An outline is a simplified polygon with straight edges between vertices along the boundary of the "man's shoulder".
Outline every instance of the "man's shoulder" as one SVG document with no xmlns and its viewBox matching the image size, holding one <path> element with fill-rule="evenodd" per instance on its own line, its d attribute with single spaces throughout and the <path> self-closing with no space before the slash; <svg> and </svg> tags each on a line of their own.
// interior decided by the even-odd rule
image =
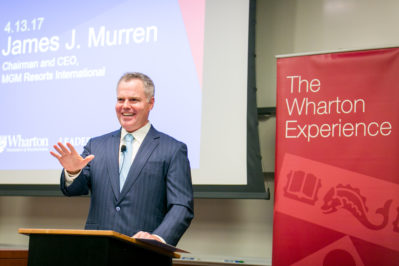
<svg viewBox="0 0 399 266">
<path fill-rule="evenodd" d="M 156 130 L 153 126 L 149 133 L 155 138 L 159 138 L 161 143 L 169 144 L 172 145 L 176 145 L 181 146 L 181 145 L 185 146 L 186 144 L 179 140 L 166 133 Z"/>
</svg>

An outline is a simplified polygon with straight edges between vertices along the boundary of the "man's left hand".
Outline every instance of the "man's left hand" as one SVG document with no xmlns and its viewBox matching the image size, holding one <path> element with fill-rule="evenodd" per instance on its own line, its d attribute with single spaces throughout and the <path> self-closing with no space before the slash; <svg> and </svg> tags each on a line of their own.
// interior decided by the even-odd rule
<svg viewBox="0 0 399 266">
<path fill-rule="evenodd" d="M 151 234 L 147 232 L 141 231 L 137 232 L 133 237 L 134 238 L 139 238 L 150 239 L 158 241 L 164 243 L 164 241 L 159 237 L 155 235 Z"/>
</svg>

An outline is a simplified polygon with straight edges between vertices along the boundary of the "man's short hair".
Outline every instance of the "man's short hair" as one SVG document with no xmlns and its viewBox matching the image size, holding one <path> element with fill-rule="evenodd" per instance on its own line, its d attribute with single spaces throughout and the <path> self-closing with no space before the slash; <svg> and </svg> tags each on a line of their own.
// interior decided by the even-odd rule
<svg viewBox="0 0 399 266">
<path fill-rule="evenodd" d="M 146 75 L 142 73 L 138 72 L 127 72 L 122 76 L 118 82 L 118 87 L 120 83 L 120 82 L 124 81 L 127 82 L 133 79 L 138 79 L 142 81 L 144 85 L 144 92 L 147 98 L 148 103 L 154 95 L 155 90 L 155 86 L 152 80 Z"/>
</svg>

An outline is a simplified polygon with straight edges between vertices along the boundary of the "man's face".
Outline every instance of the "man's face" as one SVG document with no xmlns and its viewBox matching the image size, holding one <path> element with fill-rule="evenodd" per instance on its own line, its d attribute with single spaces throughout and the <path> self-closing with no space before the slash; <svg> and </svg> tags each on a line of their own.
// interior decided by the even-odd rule
<svg viewBox="0 0 399 266">
<path fill-rule="evenodd" d="M 115 108 L 118 119 L 122 127 L 128 131 L 128 132 L 132 132 L 144 126 L 148 121 L 149 112 L 153 108 L 154 102 L 153 96 L 148 103 L 147 98 L 144 92 L 144 86 L 142 81 L 138 79 L 133 79 L 128 81 L 121 81 L 117 89 L 117 102 Z"/>
</svg>

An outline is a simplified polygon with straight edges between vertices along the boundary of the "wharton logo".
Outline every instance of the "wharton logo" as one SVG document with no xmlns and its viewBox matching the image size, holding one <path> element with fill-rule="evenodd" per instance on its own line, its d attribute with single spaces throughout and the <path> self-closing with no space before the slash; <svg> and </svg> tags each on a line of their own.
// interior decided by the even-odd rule
<svg viewBox="0 0 399 266">
<path fill-rule="evenodd" d="M 4 135 L 0 136 L 0 153 L 5 152 L 40 152 L 49 150 L 49 143 L 48 138 L 42 138 L 36 137 L 24 138 L 19 134 L 17 135 Z"/>
</svg>

